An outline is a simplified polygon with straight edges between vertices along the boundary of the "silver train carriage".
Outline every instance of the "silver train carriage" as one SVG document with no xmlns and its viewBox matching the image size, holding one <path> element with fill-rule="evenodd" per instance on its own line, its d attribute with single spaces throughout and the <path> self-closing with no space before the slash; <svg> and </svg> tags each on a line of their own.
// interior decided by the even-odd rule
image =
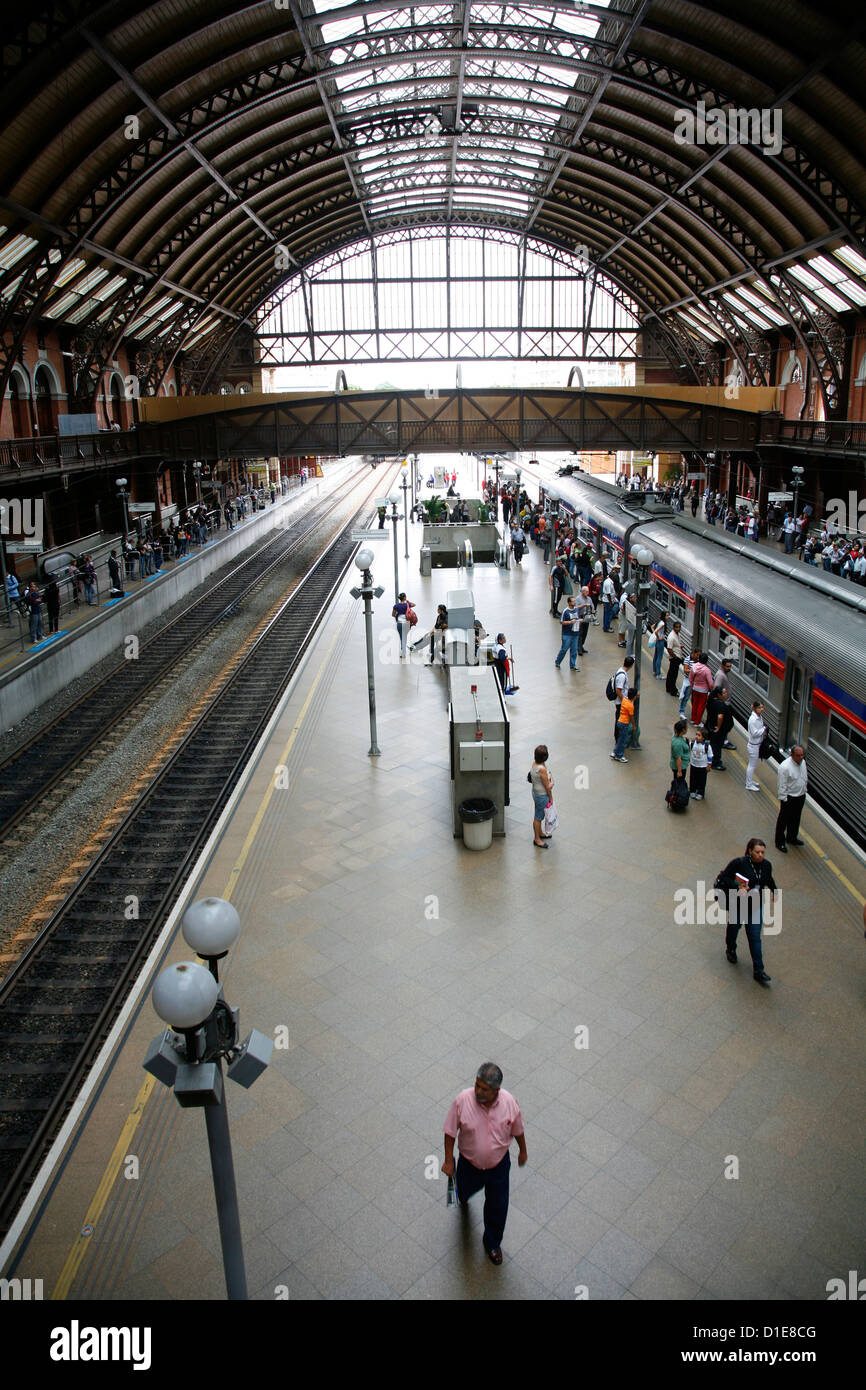
<svg viewBox="0 0 866 1390">
<path fill-rule="evenodd" d="M 619 490 L 598 481 L 557 479 L 557 491 L 580 534 L 597 551 L 620 559 L 627 531 L 631 553 L 640 542 L 653 551 L 650 621 L 667 612 L 681 622 L 685 649 L 706 651 L 714 674 L 724 655 L 732 658 L 732 695 L 735 712 L 745 722 L 756 698 L 765 701 L 765 721 L 774 740 L 785 750 L 798 743 L 805 747 L 810 793 L 860 845 L 866 843 L 866 589 L 747 540 L 732 537 L 680 513 L 664 516 L 665 509 L 638 500 L 625 503 Z"/>
</svg>

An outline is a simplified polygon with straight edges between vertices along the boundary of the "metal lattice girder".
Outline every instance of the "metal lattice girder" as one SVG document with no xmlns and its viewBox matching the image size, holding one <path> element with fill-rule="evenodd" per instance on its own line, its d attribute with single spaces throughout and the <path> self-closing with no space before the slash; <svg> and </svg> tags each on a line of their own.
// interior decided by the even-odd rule
<svg viewBox="0 0 866 1390">
<path fill-rule="evenodd" d="M 825 414 L 831 416 L 840 414 L 845 408 L 842 382 L 845 342 L 839 326 L 828 316 L 812 312 L 805 301 L 802 290 L 785 270 L 781 268 L 768 275 L 768 282 L 780 302 L 784 305 L 801 347 L 805 351 L 821 390 Z M 832 338 L 824 327 L 833 324 Z"/>
<path fill-rule="evenodd" d="M 620 448 L 637 449 L 716 449 L 724 440 L 728 448 L 755 450 L 760 422 L 757 414 L 714 405 L 654 399 L 614 392 L 541 389 L 446 390 L 432 397 L 420 392 L 338 392 L 328 396 L 286 399 L 276 395 L 265 404 L 259 402 L 216 413 L 184 417 L 175 424 L 144 424 L 140 429 L 142 450 L 178 459 L 282 455 L 300 453 L 340 453 L 505 450 Z"/>
</svg>

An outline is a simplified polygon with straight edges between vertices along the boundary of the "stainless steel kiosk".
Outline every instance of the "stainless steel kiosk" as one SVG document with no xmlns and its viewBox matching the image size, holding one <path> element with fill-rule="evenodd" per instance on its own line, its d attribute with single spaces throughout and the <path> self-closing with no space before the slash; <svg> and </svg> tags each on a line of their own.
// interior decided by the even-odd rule
<svg viewBox="0 0 866 1390">
<path fill-rule="evenodd" d="M 496 808 L 493 824 L 493 834 L 505 835 L 504 809 L 509 803 L 510 728 L 508 714 L 493 667 L 451 666 L 448 670 L 449 692 L 449 726 L 454 836 L 459 836 L 463 828 L 458 808 L 463 801 L 485 798 L 493 802 Z"/>
</svg>

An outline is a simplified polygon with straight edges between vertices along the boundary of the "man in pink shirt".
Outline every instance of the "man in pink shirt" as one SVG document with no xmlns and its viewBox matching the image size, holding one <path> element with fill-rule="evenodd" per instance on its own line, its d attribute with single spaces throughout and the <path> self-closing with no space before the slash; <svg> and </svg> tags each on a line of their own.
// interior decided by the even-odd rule
<svg viewBox="0 0 866 1390">
<path fill-rule="evenodd" d="M 454 1142 L 459 1132 L 459 1156 L 456 1167 L 456 1184 L 458 1200 L 463 1206 L 478 1190 L 485 1190 L 483 1245 L 492 1263 L 499 1266 L 503 1260 L 501 1244 L 508 1212 L 510 1160 L 509 1148 L 513 1138 L 518 1142 L 518 1166 L 523 1166 L 527 1160 L 523 1121 L 519 1107 L 513 1096 L 501 1088 L 503 1076 L 500 1068 L 490 1061 L 479 1067 L 474 1087 L 460 1092 L 450 1107 L 444 1126 L 445 1159 L 441 1170 L 449 1177 L 455 1177 Z"/>
</svg>

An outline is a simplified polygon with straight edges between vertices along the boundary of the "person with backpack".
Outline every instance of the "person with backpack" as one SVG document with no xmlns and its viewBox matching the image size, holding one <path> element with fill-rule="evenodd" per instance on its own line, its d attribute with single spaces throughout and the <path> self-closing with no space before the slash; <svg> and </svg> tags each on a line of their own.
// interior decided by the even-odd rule
<svg viewBox="0 0 866 1390">
<path fill-rule="evenodd" d="M 635 687 L 629 686 L 622 696 L 619 706 L 616 741 L 613 750 L 610 755 L 612 759 L 620 763 L 627 763 L 624 752 L 630 741 L 636 734 L 635 705 L 635 699 L 637 692 Z"/>
<path fill-rule="evenodd" d="M 713 886 L 725 894 L 728 916 L 725 945 L 727 961 L 737 965 L 737 938 L 741 926 L 745 926 L 753 967 L 753 978 L 766 989 L 772 978 L 765 972 L 762 954 L 761 930 L 763 921 L 763 892 L 768 889 L 774 901 L 777 886 L 772 875 L 772 865 L 766 858 L 766 844 L 760 838 L 752 838 L 748 841 L 744 855 L 729 862 L 716 878 Z"/>
<path fill-rule="evenodd" d="M 629 684 L 628 673 L 634 663 L 634 658 L 627 657 L 623 663 L 609 679 L 605 691 L 608 700 L 615 702 L 614 729 L 614 739 L 616 740 L 619 733 L 618 726 L 620 718 L 621 704 L 623 698 L 627 692 Z"/>
<path fill-rule="evenodd" d="M 414 613 L 414 602 L 407 600 L 405 592 L 401 592 L 392 610 L 392 617 L 395 618 L 400 639 L 400 659 L 404 659 L 406 655 L 406 644 L 409 627 L 417 623 L 417 617 Z"/>
<path fill-rule="evenodd" d="M 691 795 L 686 780 L 686 774 L 689 768 L 691 756 L 691 748 L 686 735 L 688 726 L 686 720 L 678 719 L 674 726 L 670 750 L 670 766 L 673 776 L 670 788 L 665 798 L 669 809 L 673 811 L 686 809 Z"/>
</svg>

